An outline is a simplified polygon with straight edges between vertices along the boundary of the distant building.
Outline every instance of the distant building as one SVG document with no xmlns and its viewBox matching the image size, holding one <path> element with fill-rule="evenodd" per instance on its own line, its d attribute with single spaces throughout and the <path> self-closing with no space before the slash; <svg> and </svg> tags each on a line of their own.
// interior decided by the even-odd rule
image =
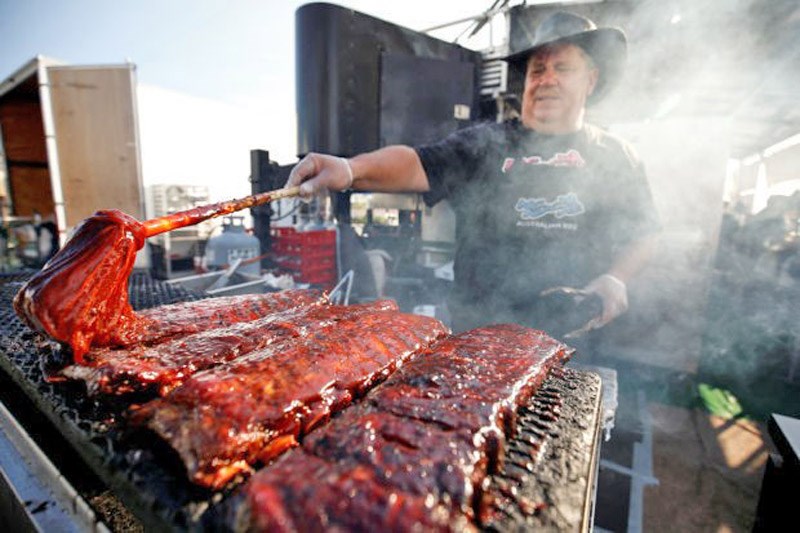
<svg viewBox="0 0 800 533">
<path fill-rule="evenodd" d="M 148 219 L 159 217 L 211 203 L 208 186 L 179 185 L 175 184 L 157 184 L 146 187 L 145 204 L 146 214 Z M 181 260 L 188 260 L 196 256 L 202 255 L 204 243 L 219 224 L 217 220 L 208 220 L 186 228 L 176 229 L 149 239 L 150 244 L 159 246 L 172 261 Z"/>
</svg>

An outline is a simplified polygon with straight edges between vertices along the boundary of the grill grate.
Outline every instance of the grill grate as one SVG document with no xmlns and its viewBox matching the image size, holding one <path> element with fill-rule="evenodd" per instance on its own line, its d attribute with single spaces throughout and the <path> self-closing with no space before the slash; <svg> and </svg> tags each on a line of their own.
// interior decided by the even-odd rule
<svg viewBox="0 0 800 533">
<path fill-rule="evenodd" d="M 68 441 L 93 471 L 142 522 L 145 528 L 180 530 L 201 528 L 203 513 L 224 497 L 195 486 L 189 482 L 175 453 L 159 440 L 125 432 L 124 419 L 125 405 L 101 402 L 87 396 L 82 384 L 67 382 L 47 382 L 50 365 L 63 365 L 65 356 L 59 345 L 30 330 L 17 317 L 10 303 L 31 272 L 16 275 L 0 274 L 0 366 L 19 389 Z M 508 531 L 539 527 L 562 529 L 566 523 L 562 512 L 566 505 L 584 510 L 588 500 L 586 486 L 591 485 L 591 477 L 599 424 L 600 382 L 596 375 L 564 369 L 548 378 L 529 406 L 519 411 L 519 436 L 510 443 L 503 471 L 494 477 L 493 514 L 485 529 L 492 531 Z M 182 301 L 202 299 L 205 295 L 155 280 L 145 273 L 134 273 L 129 282 L 131 303 L 137 309 Z"/>
<path fill-rule="evenodd" d="M 31 273 L 0 276 L 0 366 L 23 393 L 74 447 L 76 451 L 89 466 L 147 526 L 185 529 L 196 520 L 213 495 L 190 484 L 182 473 L 182 468 L 170 451 L 137 442 L 136 436 L 125 436 L 122 421 L 125 406 L 103 403 L 87 396 L 82 384 L 67 382 L 49 382 L 46 378 L 50 365 L 61 366 L 66 355 L 59 345 L 30 330 L 14 313 L 12 303 L 14 296 Z M 154 280 L 145 274 L 133 273 L 129 283 L 129 292 L 132 305 L 138 309 L 175 302 L 202 299 L 205 295 Z"/>
<path fill-rule="evenodd" d="M 560 531 L 590 528 L 595 470 L 593 465 L 597 459 L 600 427 L 599 419 L 600 379 L 597 375 L 566 368 L 554 371 L 537 392 L 529 405 L 519 409 L 518 434 L 509 444 L 504 465 L 500 473 L 492 477 L 494 512 L 485 529 L 491 531 L 511 531 L 534 530 Z M 574 516 L 582 516 L 580 527 L 574 520 Z"/>
<path fill-rule="evenodd" d="M 193 301 L 208 298 L 209 294 L 189 290 L 178 284 L 166 283 L 153 279 L 147 272 L 134 271 L 129 279 L 129 300 L 134 310 L 139 310 L 157 306 L 189 301 Z"/>
</svg>

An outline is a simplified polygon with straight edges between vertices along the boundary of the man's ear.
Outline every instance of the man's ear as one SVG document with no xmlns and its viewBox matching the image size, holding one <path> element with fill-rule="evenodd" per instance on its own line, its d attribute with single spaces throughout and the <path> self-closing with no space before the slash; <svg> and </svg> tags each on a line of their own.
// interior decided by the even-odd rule
<svg viewBox="0 0 800 533">
<path fill-rule="evenodd" d="M 588 89 L 587 96 L 593 93 L 599 78 L 599 68 L 592 68 L 589 74 L 589 85 Z"/>
</svg>

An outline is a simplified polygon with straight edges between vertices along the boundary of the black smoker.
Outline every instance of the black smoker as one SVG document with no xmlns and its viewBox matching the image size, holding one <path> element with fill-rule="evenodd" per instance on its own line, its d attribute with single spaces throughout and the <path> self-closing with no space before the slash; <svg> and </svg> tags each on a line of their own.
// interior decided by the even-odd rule
<svg viewBox="0 0 800 533">
<path fill-rule="evenodd" d="M 439 139 L 479 118 L 480 88 L 483 59 L 480 53 L 337 5 L 322 3 L 312 3 L 300 7 L 296 13 L 296 102 L 298 122 L 297 153 L 299 158 L 312 151 L 344 156 L 351 156 L 392 144 L 418 144 Z M 251 173 L 252 191 L 256 193 L 282 186 L 292 165 L 281 166 L 269 160 L 268 152 L 258 150 L 251 153 Z M 261 250 L 269 250 L 269 206 L 253 209 L 255 234 L 261 240 Z M 350 194 L 336 194 L 334 211 L 338 221 L 350 222 Z"/>
</svg>

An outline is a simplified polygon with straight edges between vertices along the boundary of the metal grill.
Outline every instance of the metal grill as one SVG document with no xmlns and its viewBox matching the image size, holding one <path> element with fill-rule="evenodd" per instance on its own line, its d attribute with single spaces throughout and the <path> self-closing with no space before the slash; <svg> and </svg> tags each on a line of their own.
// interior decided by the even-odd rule
<svg viewBox="0 0 800 533">
<path fill-rule="evenodd" d="M 160 448 L 158 444 L 137 442 L 137 435 L 125 435 L 123 425 L 118 423 L 122 418 L 125 406 L 104 403 L 88 397 L 81 384 L 66 382 L 49 382 L 47 378 L 49 365 L 60 365 L 63 358 L 60 346 L 33 332 L 19 320 L 12 308 L 13 298 L 29 275 L 0 276 L 0 366 L 19 389 L 68 441 L 88 465 L 147 527 L 184 529 L 196 522 L 212 495 L 193 486 L 186 480 L 182 467 L 169 449 Z M 151 279 L 147 274 L 134 273 L 129 284 L 129 292 L 132 304 L 139 309 L 155 305 L 200 299 L 203 295 Z"/>
<path fill-rule="evenodd" d="M 566 368 L 553 372 L 538 391 L 528 406 L 520 408 L 516 438 L 510 441 L 502 471 L 492 478 L 495 514 L 486 526 L 486 530 L 497 531 L 546 530 L 551 531 L 590 530 L 593 513 L 593 499 L 599 450 L 601 381 L 598 375 Z M 575 516 L 581 516 L 578 524 L 575 520 Z"/>
<path fill-rule="evenodd" d="M 47 381 L 48 367 L 64 363 L 61 347 L 29 330 L 14 314 L 11 303 L 27 275 L 0 276 L 0 366 L 14 384 L 67 440 L 89 467 L 142 522 L 145 527 L 161 530 L 190 530 L 208 526 L 209 514 L 204 518 L 203 514 L 223 498 L 225 494 L 215 494 L 189 483 L 176 453 L 157 439 L 146 438 L 140 433 L 126 433 L 123 415 L 129 404 L 117 405 L 87 397 L 82 384 Z M 569 523 L 563 512 L 566 506 L 583 516 L 582 529 L 588 529 L 588 508 L 598 442 L 600 382 L 596 375 L 566 369 L 551 376 L 540 389 L 529 406 L 519 410 L 518 436 L 509 446 L 502 472 L 494 478 L 494 512 L 486 530 L 508 531 L 536 527 L 560 528 Z M 201 294 L 154 280 L 145 274 L 134 273 L 129 284 L 131 303 L 138 309 L 164 304 L 203 298 Z"/>
<path fill-rule="evenodd" d="M 207 293 L 189 290 L 179 284 L 162 282 L 154 279 L 146 272 L 134 271 L 129 278 L 129 300 L 135 311 L 161 305 L 204 299 L 209 297 Z"/>
</svg>

